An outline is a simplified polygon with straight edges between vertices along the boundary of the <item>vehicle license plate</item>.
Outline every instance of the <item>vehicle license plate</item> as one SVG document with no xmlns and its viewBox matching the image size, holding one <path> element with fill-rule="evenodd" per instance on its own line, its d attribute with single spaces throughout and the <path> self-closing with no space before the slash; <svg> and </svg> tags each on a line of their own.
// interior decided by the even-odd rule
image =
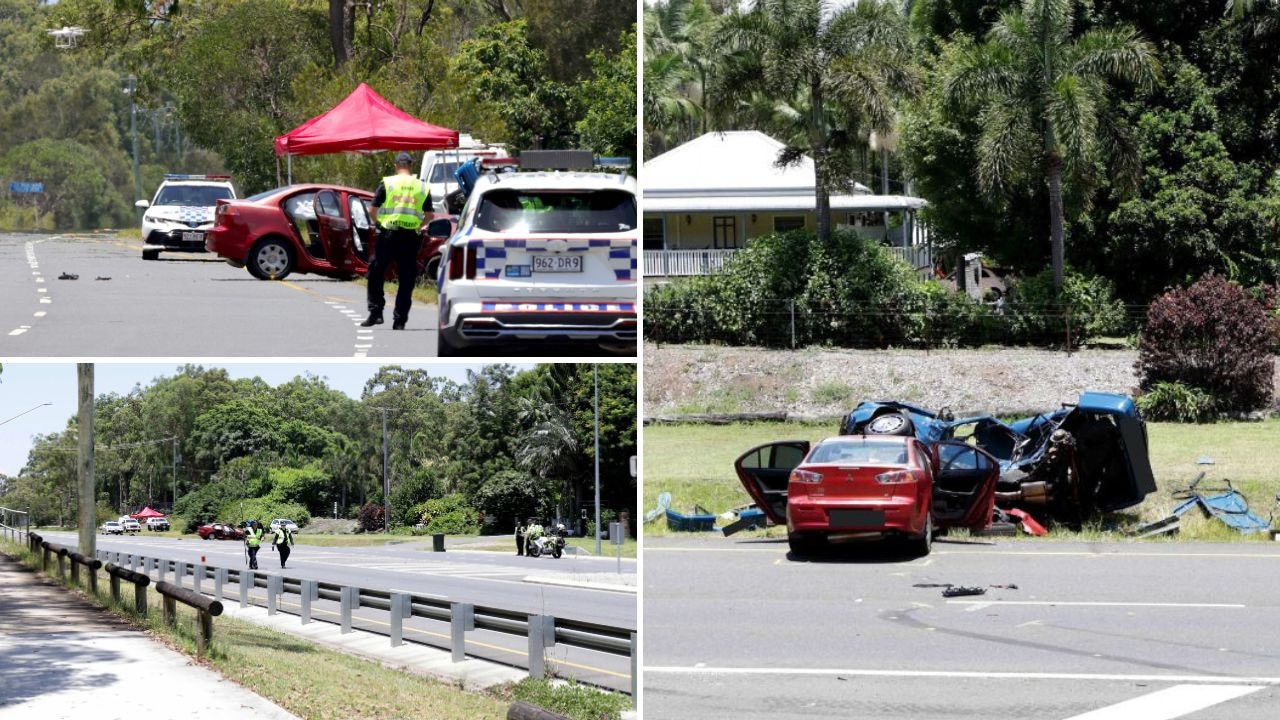
<svg viewBox="0 0 1280 720">
<path fill-rule="evenodd" d="M 564 272 L 582 272 L 582 255 L 551 255 L 545 256 L 533 255 L 532 271 L 553 273 Z"/>
<path fill-rule="evenodd" d="M 203 242 L 203 233 L 199 232 L 182 232 L 182 240 L 185 242 L 196 243 Z"/>
<path fill-rule="evenodd" d="M 879 510 L 847 509 L 833 509 L 828 512 L 829 525 L 833 527 L 879 527 L 884 525 L 884 512 Z"/>
</svg>

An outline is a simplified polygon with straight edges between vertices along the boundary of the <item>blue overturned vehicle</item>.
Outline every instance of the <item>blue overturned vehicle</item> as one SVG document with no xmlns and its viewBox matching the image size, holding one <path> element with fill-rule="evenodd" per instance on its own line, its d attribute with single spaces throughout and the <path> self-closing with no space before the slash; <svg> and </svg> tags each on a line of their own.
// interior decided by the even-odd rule
<svg viewBox="0 0 1280 720">
<path fill-rule="evenodd" d="M 1075 526 L 1098 514 L 1121 510 L 1138 504 L 1157 488 L 1150 463 L 1146 427 L 1131 397 L 1124 395 L 1085 391 L 1075 404 L 1064 404 L 1060 409 L 1007 423 L 989 415 L 957 418 L 946 408 L 936 412 L 897 401 L 863 401 L 842 420 L 841 435 L 877 434 L 915 436 L 928 446 L 947 440 L 962 440 L 983 449 L 999 461 L 1001 470 L 996 489 L 996 502 L 999 507 L 1023 509 L 1036 516 Z"/>
</svg>

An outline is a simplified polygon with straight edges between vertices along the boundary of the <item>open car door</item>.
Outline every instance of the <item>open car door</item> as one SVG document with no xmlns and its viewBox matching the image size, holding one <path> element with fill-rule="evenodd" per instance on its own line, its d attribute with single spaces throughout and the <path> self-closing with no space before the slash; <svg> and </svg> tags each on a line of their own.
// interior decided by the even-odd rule
<svg viewBox="0 0 1280 720">
<path fill-rule="evenodd" d="M 807 441 L 781 441 L 754 447 L 735 460 L 734 467 L 740 481 L 759 509 L 775 524 L 782 525 L 786 523 L 786 516 L 788 484 L 791 471 L 801 463 L 808 454 L 811 444 Z"/>
<path fill-rule="evenodd" d="M 999 463 L 991 454 L 972 445 L 956 440 L 937 442 L 932 449 L 932 461 L 935 469 L 933 487 L 933 515 L 935 527 L 965 527 L 979 529 L 987 527 L 991 523 L 994 505 L 996 484 L 1000 473 Z"/>
<path fill-rule="evenodd" d="M 348 272 L 355 272 L 351 238 L 351 224 L 340 194 L 331 190 L 321 190 L 316 194 L 315 207 L 319 229 L 319 249 L 308 248 L 308 252 L 317 258 L 326 260 L 337 269 Z"/>
</svg>

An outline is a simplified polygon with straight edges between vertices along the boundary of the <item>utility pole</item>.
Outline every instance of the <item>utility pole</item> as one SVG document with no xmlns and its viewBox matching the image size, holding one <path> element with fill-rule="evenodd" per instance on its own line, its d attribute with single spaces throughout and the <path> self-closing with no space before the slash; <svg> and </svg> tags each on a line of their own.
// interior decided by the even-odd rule
<svg viewBox="0 0 1280 720">
<path fill-rule="evenodd" d="M 79 550 L 82 555 L 93 559 L 96 549 L 96 508 L 93 471 L 94 461 L 94 363 L 79 363 L 77 367 L 78 395 L 79 404 L 78 415 L 79 454 L 78 471 L 80 501 L 79 514 Z"/>
<path fill-rule="evenodd" d="M 380 407 L 382 414 L 382 479 L 384 495 L 384 532 L 389 531 L 389 491 L 388 458 L 387 415 L 388 408 L 384 407 Z"/>
<path fill-rule="evenodd" d="M 137 79 L 136 75 L 130 74 L 125 79 L 126 84 L 124 92 L 130 97 L 130 127 L 132 147 L 132 169 L 135 188 L 135 203 L 142 199 L 142 193 L 140 177 L 137 132 L 136 122 L 137 112 L 136 103 Z"/>
<path fill-rule="evenodd" d="M 595 556 L 600 557 L 601 551 L 600 487 L 599 460 L 599 410 L 598 365 L 593 363 L 593 374 L 594 396 L 593 402 L 594 420 L 594 482 L 595 516 Z"/>
<path fill-rule="evenodd" d="M 172 467 L 171 472 L 172 476 L 173 492 L 172 502 L 170 510 L 171 515 L 176 505 L 177 488 L 176 483 L 176 471 L 178 463 L 178 437 L 173 435 L 172 439 L 173 443 L 172 462 Z"/>
</svg>

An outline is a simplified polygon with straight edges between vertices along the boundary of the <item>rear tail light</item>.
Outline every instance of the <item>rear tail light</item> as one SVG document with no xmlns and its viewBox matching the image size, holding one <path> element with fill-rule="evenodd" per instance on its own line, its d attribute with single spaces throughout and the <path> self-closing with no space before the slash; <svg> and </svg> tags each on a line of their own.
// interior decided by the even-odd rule
<svg viewBox="0 0 1280 720">
<path fill-rule="evenodd" d="M 448 262 L 449 270 L 449 280 L 457 280 L 462 278 L 464 269 L 464 260 L 465 248 L 459 246 L 455 246 L 450 249 Z"/>
<path fill-rule="evenodd" d="M 882 484 L 898 484 L 914 482 L 915 478 L 909 471 L 896 471 L 876 475 L 876 482 Z"/>
<path fill-rule="evenodd" d="M 820 473 L 806 470 L 797 469 L 792 471 L 790 478 L 791 482 L 816 484 L 822 482 L 824 476 Z"/>
<path fill-rule="evenodd" d="M 474 247 L 468 247 L 466 255 L 466 275 L 467 279 L 475 279 L 477 272 L 477 260 L 478 248 Z"/>
</svg>

